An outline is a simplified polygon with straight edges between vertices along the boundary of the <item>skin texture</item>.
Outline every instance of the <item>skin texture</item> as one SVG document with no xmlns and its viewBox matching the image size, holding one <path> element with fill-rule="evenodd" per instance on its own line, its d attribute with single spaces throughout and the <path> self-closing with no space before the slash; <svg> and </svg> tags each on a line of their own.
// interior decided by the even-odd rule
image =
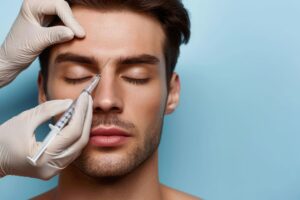
<svg viewBox="0 0 300 200">
<path fill-rule="evenodd" d="M 129 199 L 133 200 L 172 199 L 198 199 L 191 196 L 167 187 L 159 183 L 158 174 L 158 155 L 157 148 L 159 144 L 164 115 L 172 113 L 175 109 L 179 102 L 180 86 L 179 77 L 175 72 L 171 79 L 169 91 L 167 88 L 165 66 L 165 59 L 163 53 L 163 47 L 165 35 L 161 25 L 154 18 L 129 11 L 119 10 L 103 11 L 75 5 L 72 9 L 76 18 L 86 31 L 86 37 L 55 46 L 51 51 L 46 95 L 42 85 L 43 77 L 39 75 L 39 101 L 44 102 L 51 99 L 61 99 L 70 98 L 75 99 L 95 74 L 100 73 L 102 79 L 92 95 L 93 99 L 93 122 L 92 127 L 117 127 L 128 132 L 131 136 L 126 143 L 115 148 L 101 148 L 88 144 L 78 159 L 60 173 L 58 186 L 52 190 L 35 198 L 36 199 L 99 199 L 104 200 Z M 89 57 L 86 61 L 74 59 L 74 55 Z M 68 79 L 79 79 L 75 84 Z"/>
</svg>

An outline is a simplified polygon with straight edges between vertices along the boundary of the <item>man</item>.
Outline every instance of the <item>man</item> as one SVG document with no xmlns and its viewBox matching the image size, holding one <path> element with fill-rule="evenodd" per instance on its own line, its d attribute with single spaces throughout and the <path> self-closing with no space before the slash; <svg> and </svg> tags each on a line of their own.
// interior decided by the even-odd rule
<svg viewBox="0 0 300 200">
<path fill-rule="evenodd" d="M 102 199 L 106 200 L 123 199 L 138 200 L 193 199 L 197 198 L 170 188 L 159 183 L 158 172 L 158 151 L 164 115 L 172 113 L 175 109 L 179 100 L 180 87 L 179 76 L 173 72 L 179 53 L 179 47 L 182 42 L 188 43 L 190 32 L 190 27 L 188 15 L 182 4 L 177 0 L 156 0 L 148 1 L 134 0 L 130 1 L 112 0 L 71 0 L 70 4 L 74 15 L 86 32 L 86 37 L 62 44 L 56 45 L 44 51 L 40 57 L 42 69 L 39 78 L 39 99 L 41 103 L 49 100 L 70 98 L 75 99 L 95 74 L 101 74 L 101 81 L 93 93 L 93 118 L 89 142 L 77 159 L 60 173 L 58 186 L 54 189 L 35 198 L 36 199 Z"/>
</svg>

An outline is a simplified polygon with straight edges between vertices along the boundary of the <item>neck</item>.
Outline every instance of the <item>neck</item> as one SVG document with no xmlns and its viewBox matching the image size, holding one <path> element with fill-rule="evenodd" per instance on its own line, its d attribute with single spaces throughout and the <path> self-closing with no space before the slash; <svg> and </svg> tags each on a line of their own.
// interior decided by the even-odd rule
<svg viewBox="0 0 300 200">
<path fill-rule="evenodd" d="M 158 177 L 158 152 L 156 151 L 152 156 L 141 165 L 130 173 L 122 177 L 112 178 L 95 179 L 84 174 L 77 168 L 73 165 L 71 165 L 62 172 L 59 177 L 59 182 L 55 192 L 56 199 L 85 199 L 94 200 L 92 199 L 111 200 L 124 199 L 139 200 L 141 199 L 146 200 L 161 199 L 161 191 L 159 182 Z"/>
</svg>

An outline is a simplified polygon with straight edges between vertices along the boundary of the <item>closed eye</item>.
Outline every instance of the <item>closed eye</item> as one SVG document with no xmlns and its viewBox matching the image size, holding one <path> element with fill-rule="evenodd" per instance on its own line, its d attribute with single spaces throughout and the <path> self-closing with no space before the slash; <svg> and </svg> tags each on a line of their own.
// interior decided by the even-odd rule
<svg viewBox="0 0 300 200">
<path fill-rule="evenodd" d="M 64 80 L 68 83 L 73 84 L 77 84 L 82 83 L 91 79 L 93 77 L 91 76 L 87 76 L 89 77 L 75 78 L 71 78 L 65 77 Z"/>
<path fill-rule="evenodd" d="M 133 84 L 138 85 L 147 84 L 145 83 L 149 82 L 150 78 L 146 78 L 140 79 L 127 77 L 123 76 L 122 78 L 126 81 Z"/>
</svg>

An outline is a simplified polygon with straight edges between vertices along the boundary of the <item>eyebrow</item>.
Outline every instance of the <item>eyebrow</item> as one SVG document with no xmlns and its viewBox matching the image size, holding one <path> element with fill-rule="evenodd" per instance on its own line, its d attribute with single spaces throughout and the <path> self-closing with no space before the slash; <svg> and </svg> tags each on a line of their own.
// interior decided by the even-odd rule
<svg viewBox="0 0 300 200">
<path fill-rule="evenodd" d="M 73 62 L 83 64 L 92 65 L 96 65 L 98 63 L 96 59 L 94 57 L 86 56 L 81 55 L 72 53 L 61 53 L 63 54 L 59 54 L 55 59 L 54 63 L 57 64 L 64 62 Z"/>
<path fill-rule="evenodd" d="M 78 54 L 71 53 L 67 52 L 68 53 L 64 53 L 60 54 L 55 58 L 54 63 L 57 64 L 64 62 L 71 62 L 83 64 L 92 65 L 97 65 L 98 63 L 97 59 L 94 57 L 90 56 L 86 56 Z M 142 55 L 137 55 L 121 57 L 117 59 L 117 64 L 122 65 L 141 64 L 146 64 L 155 65 L 159 63 L 160 61 L 158 57 L 148 54 L 140 54 Z"/>
<path fill-rule="evenodd" d="M 147 64 L 154 65 L 159 63 L 160 62 L 159 58 L 158 58 L 155 56 L 147 54 L 143 54 L 139 55 L 125 57 L 122 57 L 118 59 L 118 63 L 122 65 L 140 64 Z"/>
</svg>

